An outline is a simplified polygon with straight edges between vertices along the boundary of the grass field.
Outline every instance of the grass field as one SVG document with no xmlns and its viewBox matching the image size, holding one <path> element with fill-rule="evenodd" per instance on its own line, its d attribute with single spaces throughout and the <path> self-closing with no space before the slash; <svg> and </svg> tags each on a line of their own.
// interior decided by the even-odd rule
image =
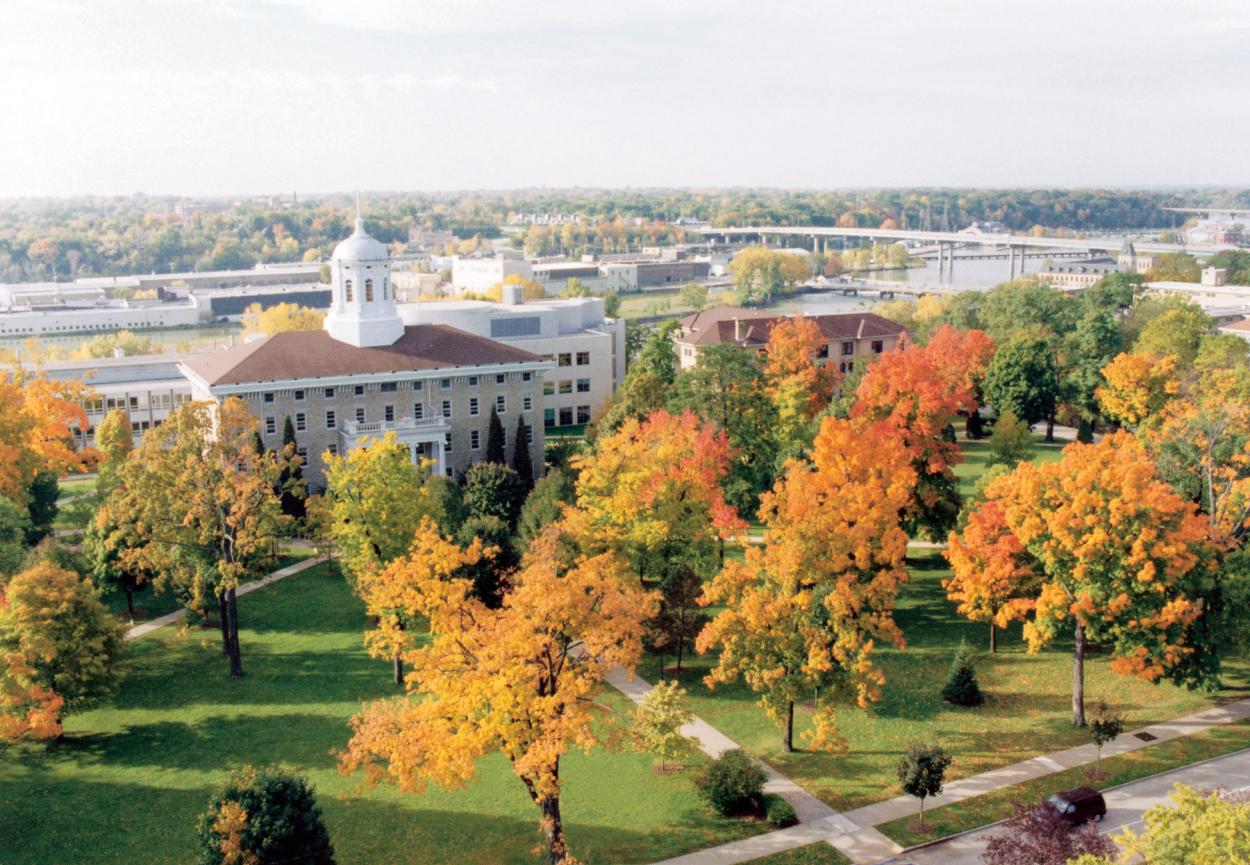
<svg viewBox="0 0 1250 865">
<path fill-rule="evenodd" d="M 622 295 L 619 316 L 627 320 L 660 316 L 680 316 L 693 311 L 693 307 L 683 302 L 678 289 L 670 291 L 645 291 Z M 733 291 L 712 289 L 709 293 L 705 309 L 720 305 L 736 305 L 736 295 Z"/>
<path fill-rule="evenodd" d="M 850 865 L 851 861 L 839 851 L 825 843 L 819 842 L 768 856 L 751 860 L 745 865 Z"/>
<path fill-rule="evenodd" d="M 194 860 L 194 824 L 213 786 L 227 769 L 246 764 L 278 763 L 307 774 L 315 785 L 341 865 L 389 865 L 395 863 L 506 865 L 535 862 L 537 812 L 501 757 L 483 759 L 479 780 L 460 792 L 431 788 L 421 795 L 402 795 L 388 787 L 357 791 L 361 778 L 340 778 L 333 753 L 347 742 L 347 720 L 365 700 L 394 693 L 388 664 L 370 659 L 362 649 L 363 610 L 333 569 L 324 565 L 240 598 L 241 636 L 246 678 L 230 681 L 213 630 L 182 633 L 172 627 L 133 643 L 132 673 L 119 692 L 99 709 L 67 718 L 65 740 L 51 745 L 24 744 L 8 749 L 0 763 L 0 827 L 5 865 L 183 863 Z M 598 750 L 589 755 L 573 754 L 563 762 L 564 810 L 572 850 L 584 863 L 644 863 L 751 834 L 764 828 L 717 817 L 695 797 L 686 774 L 654 775 L 647 757 Z"/>
<path fill-rule="evenodd" d="M 912 830 L 913 816 L 877 826 L 883 833 L 905 847 L 990 824 L 1011 816 L 1014 802 L 1029 804 L 1041 802 L 1055 792 L 1089 784 L 1103 789 L 1250 747 L 1250 721 L 1211 729 L 1103 760 L 1100 768 L 1110 776 L 1096 782 L 1090 782 L 1088 767 L 1079 767 L 1019 784 L 949 805 L 926 810 L 925 819 L 931 830 L 922 835 Z"/>
</svg>

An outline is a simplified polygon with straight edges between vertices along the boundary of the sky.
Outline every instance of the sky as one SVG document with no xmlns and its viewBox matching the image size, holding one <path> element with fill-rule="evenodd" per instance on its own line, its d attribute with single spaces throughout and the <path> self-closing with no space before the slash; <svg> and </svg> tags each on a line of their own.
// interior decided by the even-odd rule
<svg viewBox="0 0 1250 865">
<path fill-rule="evenodd" d="M 0 0 L 0 197 L 146 193 L 196 196 L 364 190 L 442 190 L 580 186 L 625 187 L 1136 186 L 1250 184 L 1250 4 L 1236 0 L 627 0 Z"/>
</svg>

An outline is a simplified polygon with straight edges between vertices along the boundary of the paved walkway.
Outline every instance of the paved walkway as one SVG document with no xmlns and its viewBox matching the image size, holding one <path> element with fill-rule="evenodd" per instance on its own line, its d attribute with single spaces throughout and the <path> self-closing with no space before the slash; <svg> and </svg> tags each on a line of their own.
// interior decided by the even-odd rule
<svg viewBox="0 0 1250 865">
<path fill-rule="evenodd" d="M 312 557 L 274 571 L 261 579 L 241 585 L 236 591 L 237 596 L 241 596 L 308 569 L 324 560 L 316 557 Z M 136 639 L 184 618 L 187 612 L 184 607 L 175 611 L 130 628 L 125 637 L 127 641 Z"/>
</svg>

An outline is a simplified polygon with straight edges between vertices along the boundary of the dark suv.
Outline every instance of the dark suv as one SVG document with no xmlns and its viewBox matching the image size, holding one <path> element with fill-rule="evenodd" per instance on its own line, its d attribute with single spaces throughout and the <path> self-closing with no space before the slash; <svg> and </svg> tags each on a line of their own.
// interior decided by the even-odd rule
<svg viewBox="0 0 1250 865">
<path fill-rule="evenodd" d="M 1088 822 L 1101 822 L 1107 811 L 1105 800 L 1098 791 L 1087 787 L 1081 787 L 1052 795 L 1047 801 L 1047 805 L 1067 821 L 1075 825 L 1082 825 Z"/>
</svg>

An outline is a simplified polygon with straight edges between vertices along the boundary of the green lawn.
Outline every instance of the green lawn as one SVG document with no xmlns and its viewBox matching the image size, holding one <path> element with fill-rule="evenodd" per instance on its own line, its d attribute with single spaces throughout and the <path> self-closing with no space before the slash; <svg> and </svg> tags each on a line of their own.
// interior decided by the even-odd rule
<svg viewBox="0 0 1250 865">
<path fill-rule="evenodd" d="M 818 842 L 772 855 L 751 860 L 745 865 L 850 865 L 851 861 L 839 851 L 828 844 L 822 842 Z"/>
<path fill-rule="evenodd" d="M 349 718 L 365 700 L 394 693 L 388 664 L 370 659 L 362 648 L 363 609 L 331 566 L 323 565 L 239 599 L 245 679 L 230 681 L 213 630 L 166 629 L 132 644 L 132 673 L 118 694 L 99 709 L 67 718 L 65 740 L 52 745 L 22 744 L 9 749 L 0 760 L 0 826 L 5 865 L 57 865 L 61 863 L 185 863 L 193 859 L 195 821 L 213 786 L 227 769 L 245 764 L 278 763 L 307 774 L 316 787 L 341 865 L 387 865 L 391 863 L 530 863 L 536 861 L 537 812 L 501 757 L 483 759 L 479 780 L 459 792 L 431 788 L 421 795 L 402 795 L 388 787 L 360 790 L 361 777 L 340 778 L 332 752 L 346 745 Z M 573 852 L 584 863 L 645 863 L 752 834 L 764 828 L 717 817 L 695 797 L 687 774 L 656 775 L 644 756 L 598 750 L 587 756 L 575 754 L 563 761 L 564 811 Z M 623 698 L 611 697 L 607 702 L 620 707 Z"/>
<path fill-rule="evenodd" d="M 693 307 L 683 302 L 680 296 L 680 288 L 669 291 L 645 291 L 622 295 L 619 316 L 627 320 L 660 316 L 681 316 L 693 311 Z M 733 305 L 737 303 L 736 295 L 732 290 L 712 289 L 709 293 L 705 309 L 720 305 Z"/>
<path fill-rule="evenodd" d="M 967 440 L 961 430 L 958 435 L 958 443 L 963 455 L 963 461 L 954 467 L 954 472 L 958 480 L 958 492 L 966 499 L 973 494 L 976 482 L 989 467 L 990 448 L 987 440 Z M 1062 454 L 1062 447 L 1037 445 L 1034 450 L 1033 461 L 1041 463 L 1058 461 Z"/>
<path fill-rule="evenodd" d="M 849 704 L 839 713 L 838 725 L 849 746 L 845 754 L 783 752 L 779 729 L 757 708 L 755 695 L 740 683 L 708 690 L 700 679 L 710 665 L 710 657 L 694 657 L 680 678 L 691 695 L 694 712 L 840 811 L 897 796 L 894 769 L 900 755 L 913 739 L 935 740 L 955 755 L 949 776 L 951 780 L 1089 741 L 1086 734 L 1070 725 L 1071 646 L 1062 642 L 1037 655 L 1026 654 L 1018 625 L 1000 634 L 998 654 L 981 653 L 976 670 L 988 702 L 980 708 L 966 709 L 945 704 L 939 697 L 954 652 L 962 637 L 979 650 L 988 646 L 987 626 L 957 617 L 940 584 L 949 573 L 938 551 L 909 558 L 913 580 L 902 591 L 896 616 L 909 644 L 905 650 L 879 646 L 876 658 L 887 679 L 882 700 L 868 711 Z M 1094 654 L 1087 659 L 1087 700 L 1103 697 L 1124 716 L 1130 729 L 1176 717 L 1210 705 L 1210 697 L 1166 684 L 1155 685 L 1110 673 L 1107 657 Z M 1229 682 L 1237 688 L 1220 696 L 1246 696 L 1246 666 L 1230 665 Z M 810 711 L 802 705 L 797 711 L 796 732 L 810 728 Z M 641 673 L 653 682 L 659 675 L 653 659 Z"/>
<path fill-rule="evenodd" d="M 98 478 L 94 476 L 86 477 L 71 476 L 59 479 L 58 484 L 60 490 L 59 499 L 95 491 Z"/>
<path fill-rule="evenodd" d="M 876 827 L 893 840 L 906 847 L 987 825 L 1011 816 L 1014 802 L 1029 804 L 1041 802 L 1053 793 L 1079 786 L 1091 784 L 1087 767 L 1078 767 L 945 806 L 926 811 L 925 819 L 932 831 L 922 835 L 910 829 L 916 818 L 906 817 Z M 1211 729 L 1103 760 L 1100 768 L 1110 776 L 1093 784 L 1103 789 L 1250 747 L 1250 721 Z"/>
</svg>

